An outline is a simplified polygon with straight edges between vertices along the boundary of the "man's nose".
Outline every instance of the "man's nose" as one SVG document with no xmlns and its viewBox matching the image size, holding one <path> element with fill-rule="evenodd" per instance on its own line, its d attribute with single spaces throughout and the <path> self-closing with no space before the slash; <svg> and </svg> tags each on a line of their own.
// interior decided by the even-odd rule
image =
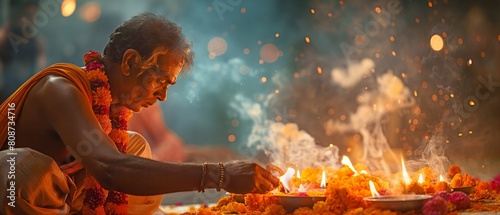
<svg viewBox="0 0 500 215">
<path fill-rule="evenodd" d="M 160 101 L 165 101 L 167 97 L 167 91 L 168 89 L 163 88 L 155 92 L 155 94 L 156 98 Z"/>
</svg>

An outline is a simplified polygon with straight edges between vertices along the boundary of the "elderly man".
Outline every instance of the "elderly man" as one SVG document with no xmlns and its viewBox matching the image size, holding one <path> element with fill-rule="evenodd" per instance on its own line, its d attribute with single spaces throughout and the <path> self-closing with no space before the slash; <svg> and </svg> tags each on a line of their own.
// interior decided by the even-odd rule
<svg viewBox="0 0 500 215">
<path fill-rule="evenodd" d="M 277 187 L 280 180 L 255 163 L 239 161 L 224 163 L 182 164 L 153 161 L 148 144 L 140 134 L 127 132 L 127 123 L 132 111 L 136 112 L 153 104 L 158 100 L 166 101 L 168 87 L 176 83 L 177 75 L 188 70 L 194 56 L 190 51 L 191 45 L 184 37 L 178 26 L 161 17 L 147 13 L 136 16 L 125 22 L 112 33 L 102 56 L 95 52 L 90 52 L 84 57 L 85 69 L 69 64 L 55 64 L 40 72 L 25 83 L 0 106 L 0 159 L 3 163 L 0 167 L 0 190 L 1 196 L 0 213 L 13 214 L 67 214 L 72 213 L 95 214 L 150 214 L 157 210 L 162 194 L 182 191 L 203 190 L 207 188 L 216 188 L 235 193 L 264 193 Z"/>
</svg>

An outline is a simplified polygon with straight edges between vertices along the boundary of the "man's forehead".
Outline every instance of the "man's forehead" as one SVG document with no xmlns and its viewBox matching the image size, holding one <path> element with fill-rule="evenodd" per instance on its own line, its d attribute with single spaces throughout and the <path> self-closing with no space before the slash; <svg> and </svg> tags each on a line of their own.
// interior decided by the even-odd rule
<svg viewBox="0 0 500 215">
<path fill-rule="evenodd" d="M 174 66 L 181 65 L 183 61 L 181 57 L 171 54 L 161 54 L 157 56 L 157 62 L 160 66 L 160 64 L 164 64 L 166 65 L 170 64 Z"/>
<path fill-rule="evenodd" d="M 157 56 L 157 65 L 162 71 L 167 72 L 172 72 L 179 73 L 183 66 L 182 60 L 175 56 L 167 54 L 162 54 Z"/>
</svg>

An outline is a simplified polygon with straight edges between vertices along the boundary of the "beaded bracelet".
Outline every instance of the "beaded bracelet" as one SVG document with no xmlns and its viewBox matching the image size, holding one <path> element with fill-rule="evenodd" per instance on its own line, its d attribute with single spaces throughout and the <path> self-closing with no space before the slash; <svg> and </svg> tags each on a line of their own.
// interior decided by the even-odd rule
<svg viewBox="0 0 500 215">
<path fill-rule="evenodd" d="M 225 177 L 224 176 L 224 167 L 223 163 L 219 162 L 218 164 L 220 168 L 220 175 L 219 182 L 218 186 L 216 190 L 219 191 L 221 191 L 221 189 L 223 185 Z"/>
<path fill-rule="evenodd" d="M 202 192 L 203 194 L 205 191 L 205 187 L 204 189 L 205 185 L 207 169 L 207 162 L 204 162 L 202 165 L 202 178 L 200 184 L 200 188 L 199 186 L 198 192 Z"/>
</svg>

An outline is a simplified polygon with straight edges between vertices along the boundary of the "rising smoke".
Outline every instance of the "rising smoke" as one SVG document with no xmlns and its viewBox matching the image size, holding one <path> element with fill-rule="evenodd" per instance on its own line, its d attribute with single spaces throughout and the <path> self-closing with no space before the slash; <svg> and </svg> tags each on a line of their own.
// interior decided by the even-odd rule
<svg viewBox="0 0 500 215">
<path fill-rule="evenodd" d="M 328 166 L 336 168 L 339 167 L 339 163 L 338 146 L 333 146 L 323 147 L 317 145 L 313 137 L 306 132 L 299 129 L 298 125 L 294 123 L 288 123 L 286 124 L 268 119 L 264 109 L 269 107 L 253 101 L 241 95 L 235 95 L 235 101 L 231 103 L 231 107 L 238 111 L 242 119 L 251 119 L 253 123 L 251 133 L 248 138 L 247 146 L 255 148 L 263 152 L 268 156 L 271 163 L 283 169 L 290 167 L 301 169 L 312 167 L 321 167 Z"/>
<path fill-rule="evenodd" d="M 388 172 L 392 171 L 390 164 L 387 160 L 395 161 L 397 157 L 392 151 L 383 129 L 388 113 L 413 106 L 415 103 L 408 88 L 404 86 L 403 82 L 390 71 L 389 71 L 373 79 L 376 83 L 376 90 L 362 92 L 358 97 L 358 105 L 357 109 L 350 117 L 348 122 L 342 122 L 330 120 L 325 126 L 326 132 L 355 132 L 361 134 L 363 151 L 360 161 L 365 164 L 373 171 L 382 170 Z M 342 88 L 351 87 L 357 84 L 361 79 L 361 77 L 368 75 L 375 65 L 371 59 L 365 59 L 359 63 L 354 63 L 348 66 L 347 73 L 343 73 L 343 75 L 339 75 L 339 69 L 333 69 L 332 75 L 335 84 L 339 84 Z M 347 80 L 346 77 L 353 77 Z M 334 79 L 340 77 L 343 79 Z M 355 74 L 363 74 L 362 76 Z"/>
</svg>

